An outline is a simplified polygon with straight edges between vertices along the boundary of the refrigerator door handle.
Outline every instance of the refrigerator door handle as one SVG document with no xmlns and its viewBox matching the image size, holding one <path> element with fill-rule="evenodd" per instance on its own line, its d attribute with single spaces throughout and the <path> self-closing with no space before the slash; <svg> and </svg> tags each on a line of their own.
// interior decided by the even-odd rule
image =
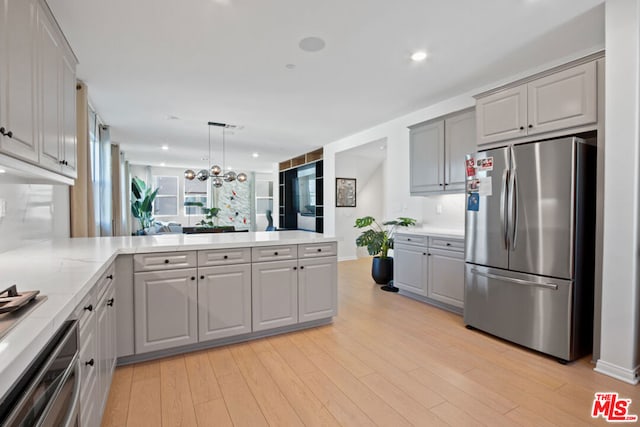
<svg viewBox="0 0 640 427">
<path fill-rule="evenodd" d="M 507 195 L 507 182 L 509 178 L 509 169 L 504 169 L 502 177 L 502 184 L 500 198 L 500 217 L 501 225 L 503 233 L 503 241 L 505 249 L 509 250 L 509 239 L 508 226 L 506 216 L 507 205 L 506 201 Z"/>
<path fill-rule="evenodd" d="M 540 287 L 554 290 L 558 290 L 558 285 L 551 283 L 541 283 L 533 282 L 521 279 L 514 278 L 503 276 L 482 272 L 474 268 L 473 267 L 470 271 L 475 274 L 488 278 L 493 279 L 529 286 L 536 287 Z"/>
<path fill-rule="evenodd" d="M 518 199 L 517 176 L 517 169 L 513 168 L 510 178 L 509 191 L 510 192 L 509 201 L 510 206 L 509 211 L 508 222 L 511 229 L 511 250 L 515 250 L 517 243 L 517 230 L 518 216 L 517 212 L 518 206 Z"/>
</svg>

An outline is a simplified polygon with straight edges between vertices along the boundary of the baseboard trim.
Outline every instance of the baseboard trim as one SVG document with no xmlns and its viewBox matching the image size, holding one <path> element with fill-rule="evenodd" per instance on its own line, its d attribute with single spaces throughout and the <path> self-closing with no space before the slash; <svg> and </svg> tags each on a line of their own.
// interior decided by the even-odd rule
<svg viewBox="0 0 640 427">
<path fill-rule="evenodd" d="M 334 318 L 327 318 L 273 329 L 246 334 L 209 341 L 163 350 L 121 357 L 117 358 L 117 366 L 122 366 L 152 360 L 186 353 L 201 350 L 213 348 L 257 339 L 320 326 L 331 324 Z"/>
<path fill-rule="evenodd" d="M 614 378 L 636 386 L 639 382 L 640 366 L 636 366 L 634 369 L 630 369 L 624 368 L 603 360 L 599 359 L 596 364 L 594 371 Z"/>
</svg>

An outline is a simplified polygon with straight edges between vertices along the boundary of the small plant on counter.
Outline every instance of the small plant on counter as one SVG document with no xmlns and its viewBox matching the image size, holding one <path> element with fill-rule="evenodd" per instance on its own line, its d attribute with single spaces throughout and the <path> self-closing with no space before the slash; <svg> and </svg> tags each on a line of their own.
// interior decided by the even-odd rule
<svg viewBox="0 0 640 427">
<path fill-rule="evenodd" d="M 367 247 L 369 255 L 378 256 L 382 258 L 388 258 L 388 250 L 393 248 L 393 237 L 398 226 L 407 227 L 415 224 L 416 220 L 412 218 L 400 217 L 395 220 L 385 221 L 381 225 L 370 215 L 365 217 L 356 219 L 354 228 L 370 228 L 361 233 L 356 240 L 356 245 L 360 247 Z"/>
<path fill-rule="evenodd" d="M 140 228 L 136 234 L 144 234 L 144 230 L 149 228 L 153 223 L 154 219 L 152 214 L 153 212 L 153 203 L 159 189 L 152 190 L 152 188 L 147 186 L 144 181 L 137 177 L 133 177 L 131 185 L 131 209 L 132 215 L 140 222 Z"/>
<path fill-rule="evenodd" d="M 218 220 L 217 216 L 220 210 L 218 207 L 208 208 L 203 208 L 203 212 L 205 213 L 205 219 L 201 220 L 197 225 L 205 227 L 212 228 L 217 226 L 217 220 Z"/>
</svg>

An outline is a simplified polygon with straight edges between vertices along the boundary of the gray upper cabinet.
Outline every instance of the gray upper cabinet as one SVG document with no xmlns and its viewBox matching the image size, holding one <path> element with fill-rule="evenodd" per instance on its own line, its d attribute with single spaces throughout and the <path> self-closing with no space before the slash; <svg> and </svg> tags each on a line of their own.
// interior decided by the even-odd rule
<svg viewBox="0 0 640 427">
<path fill-rule="evenodd" d="M 596 62 L 594 61 L 538 79 L 528 84 L 528 135 L 535 134 L 597 122 L 597 93 Z"/>
<path fill-rule="evenodd" d="M 0 6 L 0 129 L 0 152 L 33 163 L 50 170 L 71 177 L 76 177 L 76 79 L 75 74 L 76 60 L 64 37 L 44 0 L 4 0 Z"/>
<path fill-rule="evenodd" d="M 517 86 L 509 88 L 484 96 L 478 97 L 476 105 L 478 145 L 490 143 L 592 124 L 597 122 L 597 81 L 596 62 L 592 61 L 539 78 Z"/>
<path fill-rule="evenodd" d="M 527 111 L 526 86 L 518 86 L 518 87 L 507 89 L 477 100 L 476 109 L 476 116 L 478 144 L 482 144 L 519 137 L 526 134 Z"/>
<path fill-rule="evenodd" d="M 35 89 L 36 69 L 35 61 L 36 29 L 36 10 L 37 2 L 33 0 L 4 0 L 0 6 L 0 127 L 2 131 L 0 135 L 0 151 L 10 155 L 34 162 L 38 162 L 39 152 L 36 134 L 36 93 Z"/>
<path fill-rule="evenodd" d="M 475 111 L 471 111 L 450 117 L 445 120 L 445 191 L 464 191 L 466 178 L 465 155 L 476 151 L 476 143 L 475 134 L 476 130 L 475 119 Z"/>
<path fill-rule="evenodd" d="M 251 320 L 251 264 L 236 264 L 201 268 L 198 269 L 198 306 L 199 342 L 252 332 Z"/>
<path fill-rule="evenodd" d="M 197 271 L 194 267 L 189 269 L 156 271 L 139 273 L 135 273 L 134 283 L 135 319 L 135 349 L 137 354 L 196 343 L 198 339 L 197 316 Z"/>
<path fill-rule="evenodd" d="M 443 171 L 444 163 L 444 121 L 436 121 L 438 122 L 415 126 L 410 128 L 410 190 L 411 194 L 441 191 L 444 187 L 444 175 Z"/>
<path fill-rule="evenodd" d="M 464 191 L 465 179 L 465 154 L 476 151 L 475 120 L 475 114 L 472 109 L 443 118 L 410 127 L 410 195 L 422 195 L 450 191 Z"/>
</svg>

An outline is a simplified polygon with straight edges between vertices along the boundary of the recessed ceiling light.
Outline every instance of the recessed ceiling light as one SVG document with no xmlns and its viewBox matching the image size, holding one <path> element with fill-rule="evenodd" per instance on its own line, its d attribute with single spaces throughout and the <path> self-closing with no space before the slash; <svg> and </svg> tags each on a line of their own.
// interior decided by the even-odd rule
<svg viewBox="0 0 640 427">
<path fill-rule="evenodd" d="M 411 59 L 416 62 L 424 61 L 427 57 L 427 53 L 423 51 L 416 51 L 411 55 Z"/>
<path fill-rule="evenodd" d="M 259 153 L 255 152 L 253 154 L 252 152 L 252 156 L 253 158 L 257 158 L 259 157 Z"/>
<path fill-rule="evenodd" d="M 178 116 L 172 115 L 168 115 L 167 118 L 167 120 L 179 120 L 180 118 Z"/>
<path fill-rule="evenodd" d="M 2 174 L 6 173 L 6 170 L 4 169 L 0 169 L 0 174 Z"/>
<path fill-rule="evenodd" d="M 285 65 L 286 68 L 291 70 L 296 68 L 296 65 L 291 63 L 289 63 Z"/>
<path fill-rule="evenodd" d="M 163 163 L 160 163 L 161 168 L 162 167 L 166 166 L 165 162 L 161 162 Z"/>
<path fill-rule="evenodd" d="M 385 150 L 386 147 L 383 145 L 382 145 L 378 148 L 381 150 Z"/>
<path fill-rule="evenodd" d="M 324 49 L 326 44 L 324 40 L 318 37 L 307 37 L 302 39 L 299 43 L 299 48 L 307 52 L 316 52 Z"/>
<path fill-rule="evenodd" d="M 227 169 L 227 170 L 231 170 L 234 168 L 232 166 L 228 166 Z"/>
<path fill-rule="evenodd" d="M 166 144 L 165 144 L 161 146 L 161 149 L 165 151 L 169 150 L 169 146 Z"/>
</svg>

